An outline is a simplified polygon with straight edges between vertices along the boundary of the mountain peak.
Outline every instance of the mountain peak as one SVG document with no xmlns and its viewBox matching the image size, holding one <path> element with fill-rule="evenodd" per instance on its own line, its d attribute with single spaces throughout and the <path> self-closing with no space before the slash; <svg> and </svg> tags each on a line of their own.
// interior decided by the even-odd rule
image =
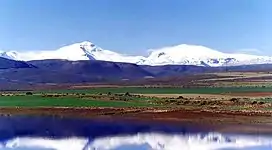
<svg viewBox="0 0 272 150">
<path fill-rule="evenodd" d="M 88 41 L 84 41 L 80 43 L 79 42 L 79 46 L 83 51 L 83 49 L 88 51 L 91 52 L 102 51 L 102 49 L 93 43 Z"/>
</svg>

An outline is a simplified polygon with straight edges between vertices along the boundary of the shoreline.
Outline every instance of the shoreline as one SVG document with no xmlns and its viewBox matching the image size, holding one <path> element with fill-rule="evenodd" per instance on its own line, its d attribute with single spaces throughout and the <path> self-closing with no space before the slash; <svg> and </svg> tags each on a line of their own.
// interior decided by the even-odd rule
<svg viewBox="0 0 272 150">
<path fill-rule="evenodd" d="M 272 112 L 262 112 L 228 111 L 224 111 L 216 110 L 218 111 L 206 110 L 190 110 L 180 109 L 172 110 L 152 108 L 119 108 L 101 107 L 79 108 L 67 108 L 63 107 L 53 108 L 9 108 L 5 108 L 1 107 L 0 110 L 0 115 L 3 116 L 24 115 L 31 116 L 43 116 L 64 117 L 71 118 L 94 119 L 101 119 L 107 121 L 116 121 L 120 120 L 127 121 L 133 121 L 136 123 L 155 123 L 170 125 L 185 125 L 189 127 L 195 126 L 195 127 L 217 132 L 228 133 L 258 134 L 272 134 Z"/>
</svg>

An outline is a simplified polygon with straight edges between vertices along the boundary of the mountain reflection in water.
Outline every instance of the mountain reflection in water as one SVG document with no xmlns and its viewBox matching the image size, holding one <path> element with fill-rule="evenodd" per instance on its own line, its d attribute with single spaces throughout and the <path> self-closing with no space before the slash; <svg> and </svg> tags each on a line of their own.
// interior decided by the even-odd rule
<svg viewBox="0 0 272 150">
<path fill-rule="evenodd" d="M 67 150 L 150 150 L 237 150 L 235 149 L 246 150 L 265 150 L 272 149 L 272 136 L 267 136 L 223 134 L 213 132 L 201 129 L 199 127 L 155 124 L 156 123 L 138 123 L 127 121 L 116 121 L 112 122 L 100 120 L 74 119 L 68 119 L 52 117 L 39 117 L 16 116 L 12 117 L 0 117 L 0 150 Z"/>
</svg>

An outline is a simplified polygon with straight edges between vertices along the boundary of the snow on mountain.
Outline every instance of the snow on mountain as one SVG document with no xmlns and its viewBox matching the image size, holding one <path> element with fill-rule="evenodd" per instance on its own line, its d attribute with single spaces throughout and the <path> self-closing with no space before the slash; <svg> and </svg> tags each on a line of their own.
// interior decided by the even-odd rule
<svg viewBox="0 0 272 150">
<path fill-rule="evenodd" d="M 0 57 L 1 57 L 14 60 L 15 59 L 18 57 L 16 52 L 11 51 L 9 52 L 0 52 Z"/>
<path fill-rule="evenodd" d="M 210 66 L 216 67 L 217 66 L 224 66 L 229 65 L 231 66 L 236 65 L 259 64 L 268 63 L 272 63 L 272 57 L 263 56 L 259 56 L 244 54 L 229 54 L 220 52 L 203 46 L 189 45 L 184 44 L 180 45 L 171 47 L 167 47 L 160 49 L 155 50 L 151 50 L 152 52 L 149 56 L 144 63 L 144 64 L 153 65 L 180 65 L 178 64 L 187 65 Z"/>
<path fill-rule="evenodd" d="M 15 50 L 12 54 L 14 55 L 8 55 L 10 54 L 6 52 L 2 53 L 2 55 L 5 55 L 5 53 L 7 54 L 6 58 L 11 58 L 17 60 L 22 60 L 26 61 L 33 60 L 52 59 L 58 59 L 77 60 L 88 60 L 88 57 L 86 57 L 84 52 L 80 49 L 80 44 L 77 43 L 75 44 L 63 47 L 57 50 L 47 51 L 33 51 L 19 52 L 15 52 Z M 1 53 L 0 55 L 1 56 Z"/>
<path fill-rule="evenodd" d="M 29 61 L 30 60 L 55 59 L 65 59 L 73 61 L 80 60 L 100 60 L 118 62 L 126 62 L 133 63 L 141 65 L 150 65 L 154 66 L 159 65 L 186 65 L 209 66 L 215 67 L 218 66 L 231 66 L 240 65 L 259 64 L 263 64 L 272 63 L 272 57 L 264 56 L 260 56 L 244 54 L 229 54 L 220 52 L 203 46 L 193 45 L 188 45 L 184 44 L 175 46 L 152 50 L 151 54 L 147 57 L 139 56 L 130 56 L 122 54 L 117 53 L 109 50 L 105 50 L 90 42 L 86 41 L 85 42 L 77 43 L 63 47 L 59 49 L 51 51 L 43 51 L 21 52 L 11 51 L 13 52 L 0 52 L 0 57 L 4 57 L 9 59 Z"/>
<path fill-rule="evenodd" d="M 28 61 L 31 60 L 54 59 L 64 59 L 73 61 L 80 60 L 100 60 L 118 62 L 123 62 L 138 63 L 145 60 L 145 57 L 141 56 L 129 56 L 117 53 L 112 51 L 106 50 L 103 49 L 90 42 L 86 41 L 85 42 L 77 43 L 71 45 L 65 46 L 57 50 L 49 51 L 41 51 L 19 52 L 0 52 L 0 57 L 4 57 L 9 59 L 20 60 Z"/>
<path fill-rule="evenodd" d="M 90 59 L 109 61 L 118 62 L 124 62 L 135 63 L 137 64 L 141 62 L 145 61 L 146 58 L 142 56 L 132 56 L 124 55 L 111 51 L 102 49 L 93 44 L 89 42 L 84 42 L 80 44 L 80 46 L 81 50 L 85 53 L 85 57 L 86 56 Z"/>
<path fill-rule="evenodd" d="M 220 61 L 221 57 L 222 59 L 224 55 L 225 54 L 220 52 L 201 46 L 188 45 L 182 44 L 184 45 L 180 45 L 171 47 L 167 47 L 160 49 L 155 50 L 151 50 L 152 52 L 144 63 L 144 64 L 155 65 L 168 65 L 172 64 L 179 65 L 177 64 L 190 65 L 204 65 L 200 62 L 203 61 L 208 64 L 213 62 L 214 64 L 213 59 L 219 60 L 218 65 L 219 64 L 222 65 L 222 61 Z"/>
</svg>

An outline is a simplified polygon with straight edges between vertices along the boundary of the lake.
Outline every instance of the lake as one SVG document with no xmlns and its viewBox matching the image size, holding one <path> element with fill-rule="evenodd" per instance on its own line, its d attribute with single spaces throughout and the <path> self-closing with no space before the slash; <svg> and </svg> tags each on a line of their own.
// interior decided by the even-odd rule
<svg viewBox="0 0 272 150">
<path fill-rule="evenodd" d="M 224 134 L 206 130 L 200 126 L 195 126 L 154 123 L 127 121 L 118 120 L 114 121 L 91 119 L 68 118 L 52 117 L 48 117 L 42 116 L 38 117 L 24 116 L 2 116 L 0 119 L 0 150 L 261 150 L 265 150 L 272 149 L 272 135 L 256 135 L 234 134 Z"/>
</svg>

